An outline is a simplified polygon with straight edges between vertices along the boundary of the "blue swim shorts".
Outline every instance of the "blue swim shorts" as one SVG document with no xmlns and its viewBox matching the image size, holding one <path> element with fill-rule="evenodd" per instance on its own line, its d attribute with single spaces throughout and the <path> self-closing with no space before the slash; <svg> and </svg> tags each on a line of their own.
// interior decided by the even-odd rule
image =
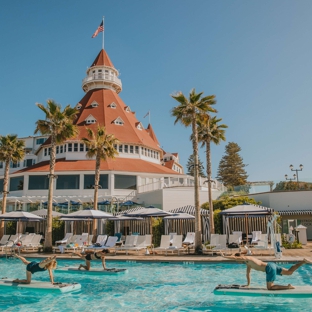
<svg viewBox="0 0 312 312">
<path fill-rule="evenodd" d="M 266 282 L 274 282 L 276 278 L 276 275 L 282 275 L 282 270 L 283 268 L 275 264 L 276 263 L 268 262 L 265 270 L 266 274 Z"/>
</svg>

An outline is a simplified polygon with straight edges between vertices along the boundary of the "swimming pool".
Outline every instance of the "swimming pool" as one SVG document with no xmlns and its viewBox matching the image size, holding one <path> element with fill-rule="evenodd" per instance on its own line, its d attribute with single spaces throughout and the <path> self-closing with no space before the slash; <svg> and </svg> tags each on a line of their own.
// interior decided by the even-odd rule
<svg viewBox="0 0 312 312">
<path fill-rule="evenodd" d="M 76 292 L 58 295 L 47 292 L 38 292 L 14 289 L 0 289 L 0 311 L 7 311 L 88 311 L 92 312 L 101 311 L 229 311 L 283 311 L 307 311 L 311 305 L 312 299 L 287 299 L 263 297 L 245 297 L 215 296 L 212 292 L 216 284 L 246 284 L 246 270 L 244 264 L 226 263 L 197 264 L 190 262 L 182 263 L 124 262 L 107 261 L 107 267 L 128 268 L 128 273 L 115 276 L 109 275 L 84 275 L 55 272 L 55 282 L 80 282 L 83 288 Z M 277 282 L 281 284 L 306 285 L 311 285 L 312 265 L 303 265 L 291 276 L 278 277 Z M 0 277 L 19 278 L 25 278 L 25 266 L 17 259 L 8 260 L 0 258 Z M 253 271 L 251 275 L 253 285 L 265 285 L 265 273 Z M 58 260 L 59 267 L 67 265 L 71 266 L 81 264 L 80 260 Z M 45 281 L 49 281 L 48 272 L 34 274 L 32 279 Z M 93 261 L 93 267 L 100 267 L 102 263 Z M 292 264 L 282 264 L 289 268 Z"/>
</svg>

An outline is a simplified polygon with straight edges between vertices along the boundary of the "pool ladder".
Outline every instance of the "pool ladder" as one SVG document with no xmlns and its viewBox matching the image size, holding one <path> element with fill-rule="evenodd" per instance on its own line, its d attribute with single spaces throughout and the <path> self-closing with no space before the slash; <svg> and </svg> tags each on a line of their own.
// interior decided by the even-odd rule
<svg viewBox="0 0 312 312">
<path fill-rule="evenodd" d="M 10 240 L 6 243 L 5 247 L 6 255 L 6 259 L 14 259 L 14 256 L 16 252 L 15 251 L 15 250 L 17 246 L 15 245 L 15 241 L 11 240 Z M 11 242 L 13 243 L 11 247 L 10 245 L 11 248 L 8 248 L 8 243 Z M 18 248 L 18 253 L 20 256 L 20 248 Z M 8 254 L 8 250 L 10 251 Z"/>
</svg>

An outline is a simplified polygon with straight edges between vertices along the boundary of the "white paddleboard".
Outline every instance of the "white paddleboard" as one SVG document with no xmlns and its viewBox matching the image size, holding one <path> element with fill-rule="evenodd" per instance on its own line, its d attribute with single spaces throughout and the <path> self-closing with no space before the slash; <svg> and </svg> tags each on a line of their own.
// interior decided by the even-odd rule
<svg viewBox="0 0 312 312">
<path fill-rule="evenodd" d="M 26 284 L 14 283 L 12 279 L 5 278 L 1 278 L 0 281 L 0 287 L 27 289 L 27 290 L 46 291 L 58 292 L 63 293 L 69 292 L 81 289 L 81 284 L 77 283 L 57 283 L 53 284 L 50 282 L 45 282 L 32 280 L 30 284 Z"/>
<path fill-rule="evenodd" d="M 312 286 L 294 286 L 296 289 L 277 290 L 268 290 L 264 287 L 257 286 L 249 287 L 243 287 L 239 285 L 218 285 L 214 290 L 214 295 L 220 295 L 243 296 L 261 296 L 276 297 L 299 298 L 303 298 L 312 297 Z"/>
<path fill-rule="evenodd" d="M 103 268 L 90 268 L 90 270 L 86 270 L 82 268 L 79 270 L 78 271 L 78 267 L 63 267 L 55 269 L 56 272 L 61 272 L 66 273 L 64 272 L 73 273 L 91 274 L 95 274 L 114 275 L 123 273 L 127 273 L 127 269 L 119 269 L 113 268 L 104 270 Z"/>
</svg>

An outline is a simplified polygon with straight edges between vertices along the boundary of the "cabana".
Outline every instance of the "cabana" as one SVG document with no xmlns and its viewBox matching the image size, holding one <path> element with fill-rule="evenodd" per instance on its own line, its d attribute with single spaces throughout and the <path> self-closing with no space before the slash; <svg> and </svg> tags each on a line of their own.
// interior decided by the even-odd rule
<svg viewBox="0 0 312 312">
<path fill-rule="evenodd" d="M 170 232 L 174 232 L 186 234 L 188 232 L 195 232 L 195 224 L 194 219 L 190 219 L 184 218 L 186 219 L 165 219 L 165 233 L 167 236 Z M 204 209 L 200 209 L 201 222 L 202 234 L 202 239 L 204 242 L 209 241 L 210 234 L 209 217 L 209 210 Z M 195 207 L 190 205 L 170 210 L 169 212 L 174 213 L 185 213 L 190 215 L 195 216 Z M 179 228 L 182 227 L 182 229 Z"/>
<path fill-rule="evenodd" d="M 270 217 L 274 214 L 274 209 L 251 204 L 243 204 L 225 210 L 219 213 L 223 216 L 222 217 L 223 231 L 228 237 L 231 231 L 241 231 L 247 235 L 253 231 L 261 231 L 265 233 L 267 230 L 267 225 Z"/>
</svg>

